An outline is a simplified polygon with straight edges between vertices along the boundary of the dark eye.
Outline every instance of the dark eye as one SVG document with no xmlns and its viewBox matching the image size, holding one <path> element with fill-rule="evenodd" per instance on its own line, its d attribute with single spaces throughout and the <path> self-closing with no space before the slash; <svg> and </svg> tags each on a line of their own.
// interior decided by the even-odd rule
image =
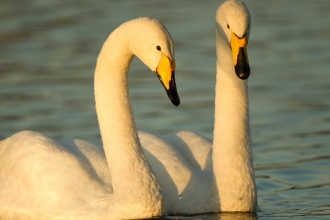
<svg viewBox="0 0 330 220">
<path fill-rule="evenodd" d="M 160 51 L 162 49 L 160 48 L 162 47 L 158 46 L 155 48 Z"/>
<path fill-rule="evenodd" d="M 227 28 L 230 29 L 229 23 L 228 25 L 227 23 Z"/>
</svg>

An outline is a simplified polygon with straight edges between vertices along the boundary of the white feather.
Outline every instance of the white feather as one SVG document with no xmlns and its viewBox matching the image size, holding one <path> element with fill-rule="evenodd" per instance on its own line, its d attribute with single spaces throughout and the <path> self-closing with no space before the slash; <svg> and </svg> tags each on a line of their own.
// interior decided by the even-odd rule
<svg viewBox="0 0 330 220">
<path fill-rule="evenodd" d="M 234 0 L 229 0 L 220 5 L 216 15 L 216 33 L 217 65 L 215 111 L 214 138 L 213 143 L 200 135 L 187 131 L 183 131 L 163 139 L 149 134 L 139 133 L 140 139 L 146 155 L 154 171 L 161 186 L 168 209 L 168 214 L 197 214 L 201 213 L 234 211 L 253 212 L 257 211 L 257 195 L 254 174 L 250 138 L 249 114 L 248 105 L 247 82 L 240 79 L 236 76 L 231 51 L 229 45 L 231 34 L 227 24 L 237 35 L 242 36 L 246 33 L 248 38 L 251 25 L 249 12 L 242 2 Z"/>
<path fill-rule="evenodd" d="M 0 142 L 0 218 L 7 219 L 138 219 L 164 215 L 166 209 L 160 187 L 143 153 L 136 129 L 129 101 L 127 83 L 127 74 L 129 66 L 134 54 L 140 58 L 153 72 L 161 59 L 161 53 L 155 47 L 160 45 L 164 54 L 174 61 L 174 56 L 172 39 L 164 26 L 157 21 L 147 18 L 140 18 L 125 23 L 112 32 L 102 48 L 97 63 L 95 74 L 95 91 L 96 107 L 103 143 L 103 150 L 85 141 L 77 140 L 57 142 L 39 133 L 31 131 L 22 131 Z"/>
</svg>

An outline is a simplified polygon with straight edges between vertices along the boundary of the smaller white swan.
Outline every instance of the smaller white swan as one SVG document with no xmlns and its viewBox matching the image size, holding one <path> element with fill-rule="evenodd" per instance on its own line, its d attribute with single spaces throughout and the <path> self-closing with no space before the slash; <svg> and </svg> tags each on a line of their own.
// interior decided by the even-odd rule
<svg viewBox="0 0 330 220">
<path fill-rule="evenodd" d="M 235 0 L 229 0 L 221 4 L 216 13 L 216 32 L 217 66 L 216 85 L 214 137 L 213 143 L 200 135 L 191 132 L 183 131 L 163 139 L 144 133 L 139 133 L 140 139 L 147 158 L 156 174 L 158 180 L 161 186 L 168 209 L 168 214 L 190 214 L 226 212 L 230 211 L 253 212 L 257 211 L 257 194 L 254 176 L 253 159 L 251 150 L 247 82 L 243 80 L 249 78 L 250 72 L 246 47 L 251 27 L 249 10 L 242 2 Z"/>
<path fill-rule="evenodd" d="M 102 137 L 104 152 L 96 146 L 81 140 L 76 140 L 59 143 L 39 133 L 30 131 L 22 131 L 0 142 L 0 218 L 9 219 L 133 219 L 147 218 L 164 215 L 165 210 L 163 196 L 157 181 L 142 151 L 130 105 L 127 84 L 127 74 L 130 63 L 134 55 L 138 57 L 152 70 L 157 74 L 174 105 L 179 105 L 180 101 L 176 89 L 174 74 L 175 65 L 173 44 L 170 35 L 164 26 L 157 21 L 147 18 L 140 18 L 124 23 L 112 32 L 104 44 L 98 58 L 95 73 L 95 91 L 96 109 Z"/>
</svg>

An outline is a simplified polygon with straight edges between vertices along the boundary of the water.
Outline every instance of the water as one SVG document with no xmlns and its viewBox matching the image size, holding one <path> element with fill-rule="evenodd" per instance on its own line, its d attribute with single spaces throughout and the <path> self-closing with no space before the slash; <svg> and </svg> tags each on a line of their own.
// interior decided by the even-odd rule
<svg viewBox="0 0 330 220">
<path fill-rule="evenodd" d="M 138 129 L 162 135 L 188 129 L 212 138 L 214 105 L 215 56 L 214 15 L 220 1 L 175 0 L 161 1 L 146 0 L 138 1 L 98 1 L 84 0 L 80 1 L 30 0 L 0 2 L 0 140 L 22 130 L 28 129 L 41 132 L 55 139 L 81 138 L 100 145 L 99 132 L 94 106 L 93 89 L 93 73 L 98 52 L 109 33 L 122 22 L 141 16 L 148 16 L 161 20 L 171 33 L 175 43 L 177 68 L 176 73 L 177 84 L 182 103 L 178 108 L 172 106 L 157 78 L 138 60 L 133 60 L 129 82 L 131 100 Z M 254 160 L 260 210 L 257 215 L 245 214 L 226 214 L 171 218 L 173 219 L 330 219 L 330 75 L 330 27 L 330 3 L 326 0 L 286 0 L 268 1 L 246 0 L 252 16 L 252 29 L 248 50 L 252 74 L 249 80 L 250 107 Z"/>
</svg>

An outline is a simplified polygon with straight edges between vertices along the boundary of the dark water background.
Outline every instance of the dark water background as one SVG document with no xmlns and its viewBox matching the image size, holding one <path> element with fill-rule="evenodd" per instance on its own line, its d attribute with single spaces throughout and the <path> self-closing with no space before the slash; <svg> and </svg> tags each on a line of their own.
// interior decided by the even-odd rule
<svg viewBox="0 0 330 220">
<path fill-rule="evenodd" d="M 215 12 L 221 1 L 174 0 L 106 1 L 76 0 L 60 1 L 50 0 L 0 1 L 0 140 L 20 131 L 28 129 L 38 131 L 56 139 L 67 139 L 80 138 L 101 145 L 94 106 L 93 87 L 93 74 L 97 56 L 104 41 L 112 30 L 123 22 L 141 16 L 147 16 L 161 20 L 172 34 L 176 49 L 176 79 L 182 104 L 177 108 L 172 106 L 158 80 L 149 69 L 136 59 L 132 63 L 129 81 L 131 100 L 138 129 L 160 135 L 164 135 L 181 130 L 192 130 L 212 139 L 213 125 L 215 69 Z M 328 0 L 279 0 L 275 1 L 245 0 L 252 16 L 252 28 L 248 50 L 252 74 L 249 81 L 250 109 L 254 157 L 260 212 L 254 214 L 229 214 L 196 216 L 185 218 L 210 220 L 221 219 L 330 219 L 330 4 Z"/>
</svg>

